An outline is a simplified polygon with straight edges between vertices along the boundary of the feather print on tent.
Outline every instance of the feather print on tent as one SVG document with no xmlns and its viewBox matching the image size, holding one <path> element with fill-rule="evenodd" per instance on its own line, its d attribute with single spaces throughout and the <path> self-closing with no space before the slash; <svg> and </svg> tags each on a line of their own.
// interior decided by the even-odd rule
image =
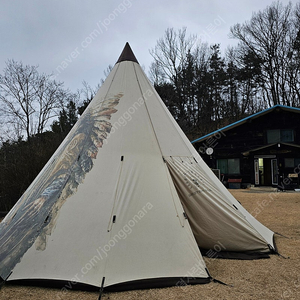
<svg viewBox="0 0 300 300">
<path fill-rule="evenodd" d="M 0 259 L 1 277 L 6 278 L 16 263 L 18 263 L 23 255 L 34 242 L 37 250 L 45 250 L 46 246 L 47 238 L 51 233 L 54 226 L 60 209 L 65 202 L 71 195 L 75 193 L 79 184 L 83 183 L 85 176 L 93 167 L 93 162 L 108 136 L 112 128 L 112 124 L 110 123 L 111 115 L 118 111 L 116 108 L 123 94 L 120 93 L 114 96 L 109 96 L 94 107 L 88 107 L 80 119 L 79 126 L 75 125 L 73 129 L 40 174 L 36 179 L 34 184 L 28 189 L 10 212 L 0 224 L 0 229 L 6 233 L 0 236 L 0 242 L 2 245 L 0 252 Z M 86 132 L 87 127 L 91 132 Z"/>
</svg>

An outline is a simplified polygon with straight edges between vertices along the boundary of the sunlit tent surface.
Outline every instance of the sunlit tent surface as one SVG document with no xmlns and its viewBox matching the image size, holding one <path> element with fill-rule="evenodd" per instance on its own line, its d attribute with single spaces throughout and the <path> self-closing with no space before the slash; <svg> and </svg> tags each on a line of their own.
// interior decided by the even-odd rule
<svg viewBox="0 0 300 300">
<path fill-rule="evenodd" d="M 127 43 L 122 54 L 106 80 L 80 119 L 28 189 L 0 224 L 0 277 L 5 281 L 28 280 L 47 280 L 78 283 L 104 288 L 149 287 L 176 285 L 183 281 L 190 283 L 205 283 L 211 280 L 199 249 L 215 249 L 217 244 L 224 251 L 246 253 L 256 252 L 267 253 L 274 249 L 273 232 L 254 219 L 227 190 L 202 160 L 169 112 L 142 70 L 130 47 Z"/>
</svg>

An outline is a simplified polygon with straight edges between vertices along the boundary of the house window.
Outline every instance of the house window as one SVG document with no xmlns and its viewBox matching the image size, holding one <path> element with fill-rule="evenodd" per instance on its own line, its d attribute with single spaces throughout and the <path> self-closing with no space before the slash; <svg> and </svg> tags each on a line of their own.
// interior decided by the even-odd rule
<svg viewBox="0 0 300 300">
<path fill-rule="evenodd" d="M 267 141 L 269 144 L 283 142 L 293 142 L 294 140 L 294 133 L 292 129 L 277 129 L 273 130 L 268 130 L 267 133 Z"/>
<path fill-rule="evenodd" d="M 267 141 L 269 144 L 272 143 L 276 143 L 280 142 L 280 130 L 268 130 L 267 133 Z"/>
<path fill-rule="evenodd" d="M 285 158 L 285 167 L 288 168 L 294 168 L 294 158 Z"/>
<path fill-rule="evenodd" d="M 220 169 L 220 173 L 223 174 L 228 174 L 228 160 L 226 159 L 218 159 L 217 162 L 217 168 Z"/>
<path fill-rule="evenodd" d="M 221 173 L 224 174 L 240 174 L 240 159 L 236 158 L 232 158 L 234 159 L 218 159 L 217 162 L 217 166 Z"/>
<path fill-rule="evenodd" d="M 300 164 L 300 158 L 285 158 L 284 163 L 285 161 L 285 167 L 288 168 L 298 168 Z"/>
<path fill-rule="evenodd" d="M 292 142 L 294 141 L 294 137 L 293 130 L 281 130 L 281 142 Z"/>
</svg>

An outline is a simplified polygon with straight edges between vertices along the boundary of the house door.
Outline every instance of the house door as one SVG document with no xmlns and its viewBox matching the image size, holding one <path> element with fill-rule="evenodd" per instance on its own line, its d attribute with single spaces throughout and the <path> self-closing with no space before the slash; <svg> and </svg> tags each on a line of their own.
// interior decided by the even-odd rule
<svg viewBox="0 0 300 300">
<path fill-rule="evenodd" d="M 271 159 L 271 165 L 272 181 L 272 185 L 278 185 L 278 170 L 277 159 Z"/>
<path fill-rule="evenodd" d="M 259 175 L 259 161 L 256 157 L 256 159 L 254 159 L 254 164 L 255 180 L 255 185 L 259 185 L 260 184 Z"/>
<path fill-rule="evenodd" d="M 266 186 L 271 186 L 272 184 L 272 178 L 271 163 L 271 159 L 269 158 L 263 158 L 263 182 L 262 184 Z"/>
<path fill-rule="evenodd" d="M 272 158 L 268 156 L 263 156 L 265 157 L 258 157 L 254 159 L 255 180 L 255 184 L 258 185 L 267 186 L 271 186 L 272 184 L 276 185 L 278 183 L 274 183 L 277 179 L 277 161 L 276 159 L 272 159 L 274 156 Z"/>
</svg>

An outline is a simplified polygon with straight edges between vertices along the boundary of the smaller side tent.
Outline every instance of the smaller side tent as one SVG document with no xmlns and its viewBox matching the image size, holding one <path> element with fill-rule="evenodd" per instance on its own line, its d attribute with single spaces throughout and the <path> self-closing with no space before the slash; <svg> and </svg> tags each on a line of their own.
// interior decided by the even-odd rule
<svg viewBox="0 0 300 300">
<path fill-rule="evenodd" d="M 256 220 L 239 204 L 219 181 L 203 161 L 182 131 L 147 78 L 127 43 L 118 61 L 90 104 L 63 142 L 37 177 L 0 225 L 0 277 L 6 281 L 38 281 L 71 282 L 105 289 L 153 287 L 178 285 L 184 282 L 193 284 L 210 282 L 210 277 L 199 249 L 213 249 L 216 244 L 222 245 L 224 251 L 247 253 L 256 252 L 267 253 L 274 249 L 272 232 Z"/>
</svg>

